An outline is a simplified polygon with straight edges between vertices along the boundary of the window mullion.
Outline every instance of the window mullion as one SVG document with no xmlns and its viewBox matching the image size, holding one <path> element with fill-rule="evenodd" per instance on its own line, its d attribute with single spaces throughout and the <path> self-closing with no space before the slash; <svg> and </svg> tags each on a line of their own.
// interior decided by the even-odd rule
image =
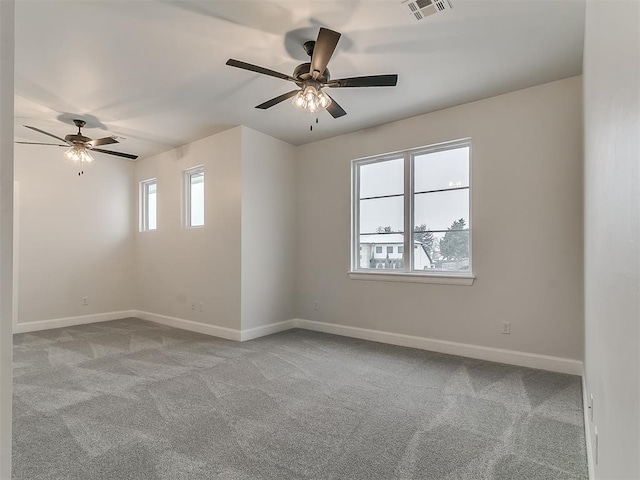
<svg viewBox="0 0 640 480">
<path fill-rule="evenodd" d="M 412 236 L 412 228 L 411 224 L 413 215 L 413 197 L 412 193 L 413 189 L 411 178 L 413 177 L 411 156 L 407 151 L 404 155 L 404 243 L 403 270 L 410 273 L 413 262 L 413 251 L 411 238 Z"/>
</svg>

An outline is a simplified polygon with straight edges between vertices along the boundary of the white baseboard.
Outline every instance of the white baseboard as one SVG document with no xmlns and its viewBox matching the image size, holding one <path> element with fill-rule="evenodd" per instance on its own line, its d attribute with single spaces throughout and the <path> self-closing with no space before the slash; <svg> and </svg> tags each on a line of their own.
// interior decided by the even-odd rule
<svg viewBox="0 0 640 480">
<path fill-rule="evenodd" d="M 95 323 L 133 317 L 172 327 L 236 341 L 246 341 L 290 329 L 295 328 L 295 319 L 288 320 L 249 329 L 241 330 L 211 325 L 184 319 L 137 310 L 128 310 L 81 316 L 52 319 L 18 324 L 14 326 L 13 333 L 23 333 Z"/>
<path fill-rule="evenodd" d="M 240 335 L 240 340 L 245 341 L 250 340 L 279 332 L 291 329 L 296 327 L 296 320 L 293 319 L 288 320 L 253 328 L 241 330 Z"/>
<path fill-rule="evenodd" d="M 204 334 L 231 340 L 241 341 L 241 330 L 234 329 L 196 322 L 189 320 L 141 311 L 136 311 L 134 316 L 141 319 L 180 329 Z"/>
<path fill-rule="evenodd" d="M 150 321 L 164 325 L 204 334 L 236 341 L 246 341 L 291 329 L 296 327 L 296 320 L 292 319 L 257 327 L 242 330 L 234 329 L 196 322 L 179 318 L 141 311 L 136 311 L 134 317 Z"/>
<path fill-rule="evenodd" d="M 131 310 L 46 320 L 19 324 L 14 327 L 14 333 L 21 333 L 107 321 L 130 317 L 134 317 L 172 327 L 236 341 L 246 341 L 293 328 L 299 328 L 390 344 L 484 360 L 546 370 L 577 375 L 583 375 L 583 365 L 581 361 L 563 358 L 460 343 L 382 331 L 300 319 L 293 319 L 253 328 L 241 330 L 200 323 L 189 320 L 136 310 Z"/>
<path fill-rule="evenodd" d="M 582 376 L 583 366 L 581 361 L 570 359 L 474 345 L 401 334 L 300 319 L 296 319 L 295 324 L 299 328 L 356 338 L 390 344 L 414 348 L 496 362 Z"/>
<path fill-rule="evenodd" d="M 582 379 L 583 405 L 586 446 L 587 460 L 588 472 L 589 480 L 595 480 L 595 474 L 591 432 L 591 424 L 588 406 L 588 391 L 586 383 L 586 374 L 583 372 Z"/>
<path fill-rule="evenodd" d="M 121 319 L 135 316 L 137 312 L 132 310 L 120 311 L 93 314 L 80 316 L 51 319 L 32 322 L 19 323 L 13 326 L 13 333 L 25 333 L 44 330 L 68 327 L 87 324 Z"/>
</svg>

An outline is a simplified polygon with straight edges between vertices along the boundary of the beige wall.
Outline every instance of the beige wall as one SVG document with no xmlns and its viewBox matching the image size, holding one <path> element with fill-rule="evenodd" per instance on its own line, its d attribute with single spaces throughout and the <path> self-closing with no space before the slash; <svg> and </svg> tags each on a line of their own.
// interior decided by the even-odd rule
<svg viewBox="0 0 640 480">
<path fill-rule="evenodd" d="M 77 168 L 63 158 L 63 148 L 15 145 L 15 178 L 18 183 L 16 199 L 18 212 L 15 224 L 18 240 L 18 324 L 24 323 L 132 309 L 134 305 L 133 224 L 131 187 L 132 183 L 133 163 L 124 159 L 95 154 L 96 160 L 79 177 Z M 89 305 L 82 306 L 82 297 L 88 297 Z"/>
<path fill-rule="evenodd" d="M 582 360 L 582 311 L 582 160 L 581 77 L 575 77 L 298 147 L 297 162 L 297 244 L 296 311 L 299 318 L 438 339 Z M 472 198 L 474 283 L 473 287 L 352 280 L 347 277 L 350 265 L 351 159 L 467 137 L 472 137 Z M 500 325 L 503 320 L 511 321 L 512 335 L 500 335 Z M 314 312 L 313 301 L 320 301 L 320 309 Z"/>
<path fill-rule="evenodd" d="M 138 182 L 157 177 L 157 231 L 135 233 L 136 252 L 135 257 L 137 273 L 137 309 L 148 312 L 206 324 L 238 329 L 240 321 L 241 241 L 242 160 L 241 149 L 242 127 L 237 127 L 136 163 L 134 191 L 138 193 Z M 197 228 L 184 228 L 182 219 L 183 205 L 183 170 L 204 164 L 205 176 L 205 226 Z M 196 302 L 197 308 L 192 311 L 190 302 Z M 199 303 L 204 302 L 204 311 L 200 312 Z"/>
<path fill-rule="evenodd" d="M 585 360 L 587 391 L 594 396 L 593 422 L 588 424 L 588 431 L 595 446 L 594 432 L 597 426 L 599 450 L 596 479 L 640 479 L 640 198 L 640 3 L 631 1 L 594 2 L 588 1 L 586 15 L 584 74 L 585 146 Z"/>
<path fill-rule="evenodd" d="M 243 126 L 242 135 L 242 314 L 241 326 L 243 330 L 292 319 L 295 315 L 294 309 L 295 241 L 293 236 L 295 212 L 295 149 L 291 145 Z"/>
</svg>

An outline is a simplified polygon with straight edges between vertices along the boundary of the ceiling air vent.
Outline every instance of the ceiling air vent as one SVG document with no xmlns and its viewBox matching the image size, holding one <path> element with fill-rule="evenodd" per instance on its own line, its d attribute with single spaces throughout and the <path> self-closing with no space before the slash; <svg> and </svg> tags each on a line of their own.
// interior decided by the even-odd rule
<svg viewBox="0 0 640 480">
<path fill-rule="evenodd" d="M 452 3 L 448 0 L 402 0 L 400 3 L 407 6 L 411 17 L 416 20 L 422 20 L 428 16 L 448 10 L 452 9 Z"/>
</svg>

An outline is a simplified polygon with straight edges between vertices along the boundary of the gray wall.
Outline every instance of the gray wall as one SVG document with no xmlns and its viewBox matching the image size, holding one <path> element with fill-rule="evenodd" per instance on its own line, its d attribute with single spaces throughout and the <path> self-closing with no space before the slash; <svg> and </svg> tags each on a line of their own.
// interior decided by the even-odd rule
<svg viewBox="0 0 640 480">
<path fill-rule="evenodd" d="M 581 360 L 583 355 L 582 142 L 581 77 L 575 77 L 424 115 L 298 147 L 297 168 L 297 244 L 296 309 L 299 318 L 457 342 Z M 351 159 L 456 139 L 472 137 L 472 197 L 474 286 L 459 286 L 352 280 L 346 275 L 350 267 Z M 500 324 L 504 319 L 512 322 L 512 335 L 500 335 Z M 320 301 L 320 310 L 312 310 L 315 301 Z"/>
<path fill-rule="evenodd" d="M 584 75 L 585 141 L 585 360 L 587 391 L 594 395 L 594 418 L 587 428 L 593 440 L 595 426 L 598 430 L 599 456 L 595 477 L 602 479 L 640 479 L 640 281 L 640 3 L 632 1 L 588 2 L 586 16 Z"/>
</svg>

